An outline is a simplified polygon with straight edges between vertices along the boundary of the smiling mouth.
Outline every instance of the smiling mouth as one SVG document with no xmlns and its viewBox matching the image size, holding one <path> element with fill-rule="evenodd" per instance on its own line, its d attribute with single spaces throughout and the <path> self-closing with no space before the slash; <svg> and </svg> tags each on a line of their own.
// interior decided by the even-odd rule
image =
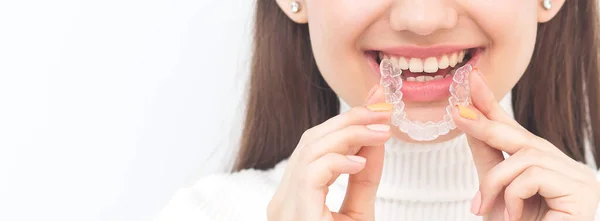
<svg viewBox="0 0 600 221">
<path fill-rule="evenodd" d="M 475 48 L 465 49 L 443 54 L 436 56 L 423 58 L 402 56 L 400 55 L 390 54 L 379 51 L 370 51 L 371 58 L 374 59 L 377 64 L 380 64 L 383 59 L 388 59 L 402 70 L 402 74 L 401 76 L 404 81 L 411 82 L 426 82 L 440 80 L 452 76 L 457 69 L 470 61 L 481 49 Z"/>
</svg>

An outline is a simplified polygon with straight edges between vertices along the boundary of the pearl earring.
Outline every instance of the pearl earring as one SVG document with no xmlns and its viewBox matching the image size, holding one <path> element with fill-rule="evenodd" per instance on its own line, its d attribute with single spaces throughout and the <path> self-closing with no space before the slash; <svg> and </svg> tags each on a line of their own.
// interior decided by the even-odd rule
<svg viewBox="0 0 600 221">
<path fill-rule="evenodd" d="M 552 1 L 550 0 L 543 0 L 543 6 L 546 10 L 550 10 L 552 7 Z"/>
<path fill-rule="evenodd" d="M 295 1 L 294 1 L 290 3 L 291 12 L 296 13 L 300 11 L 300 6 L 299 2 Z"/>
</svg>

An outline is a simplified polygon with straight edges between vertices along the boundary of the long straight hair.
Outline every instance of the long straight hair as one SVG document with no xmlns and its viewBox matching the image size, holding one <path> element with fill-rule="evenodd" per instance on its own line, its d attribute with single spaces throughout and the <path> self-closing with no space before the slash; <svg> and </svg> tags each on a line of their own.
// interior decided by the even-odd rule
<svg viewBox="0 0 600 221">
<path fill-rule="evenodd" d="M 312 51 L 307 24 L 296 24 L 287 17 L 273 0 L 257 0 L 255 13 L 253 52 L 247 106 L 240 148 L 232 171 L 247 169 L 268 169 L 291 155 L 304 131 L 323 122 L 339 113 L 339 101 L 336 95 L 323 79 L 318 69 Z M 596 1 L 583 1 L 567 1 L 559 13 L 551 21 L 538 25 L 536 46 L 530 63 L 523 76 L 513 89 L 512 94 L 513 107 L 516 120 L 531 132 L 549 141 L 570 157 L 578 161 L 585 162 L 584 147 L 586 142 L 592 146 L 595 162 L 600 162 L 599 150 L 600 146 L 600 103 L 598 55 L 598 14 Z"/>
</svg>

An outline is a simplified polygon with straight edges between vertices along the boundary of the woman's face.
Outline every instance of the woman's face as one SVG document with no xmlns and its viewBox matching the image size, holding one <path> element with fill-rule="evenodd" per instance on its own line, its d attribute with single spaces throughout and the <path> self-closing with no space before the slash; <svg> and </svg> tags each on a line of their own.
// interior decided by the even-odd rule
<svg viewBox="0 0 600 221">
<path fill-rule="evenodd" d="M 444 79 L 452 70 L 466 63 L 480 69 L 498 100 L 509 92 L 524 72 L 530 60 L 535 44 L 537 25 L 540 21 L 541 13 L 545 13 L 539 0 L 506 0 L 502 1 L 480 0 L 375 0 L 368 1 L 316 0 L 302 1 L 302 13 L 308 23 L 314 56 L 324 78 L 341 99 L 351 106 L 362 105 L 370 89 L 380 81 L 379 62 L 383 56 L 404 69 L 402 75 L 404 83 L 403 89 L 406 114 L 410 119 L 415 120 L 436 122 L 441 120 L 448 104 L 448 91 L 449 81 Z M 408 141 L 409 138 L 396 130 L 394 136 Z M 438 140 L 443 140 L 456 136 L 458 132 L 454 131 Z M 466 54 L 461 63 L 461 53 Z"/>
</svg>

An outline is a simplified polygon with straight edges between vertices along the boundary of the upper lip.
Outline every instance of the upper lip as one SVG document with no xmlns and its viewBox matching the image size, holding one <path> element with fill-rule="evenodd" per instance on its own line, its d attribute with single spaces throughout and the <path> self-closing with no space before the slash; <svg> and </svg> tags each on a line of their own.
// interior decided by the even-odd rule
<svg viewBox="0 0 600 221">
<path fill-rule="evenodd" d="M 388 55 L 403 56 L 403 57 L 420 58 L 435 57 L 440 55 L 447 54 L 455 52 L 460 52 L 460 51 L 469 49 L 476 48 L 476 46 L 468 45 L 440 45 L 438 46 L 424 47 L 414 46 L 410 46 L 390 47 L 386 48 L 376 49 L 375 50 L 383 53 Z"/>
</svg>

